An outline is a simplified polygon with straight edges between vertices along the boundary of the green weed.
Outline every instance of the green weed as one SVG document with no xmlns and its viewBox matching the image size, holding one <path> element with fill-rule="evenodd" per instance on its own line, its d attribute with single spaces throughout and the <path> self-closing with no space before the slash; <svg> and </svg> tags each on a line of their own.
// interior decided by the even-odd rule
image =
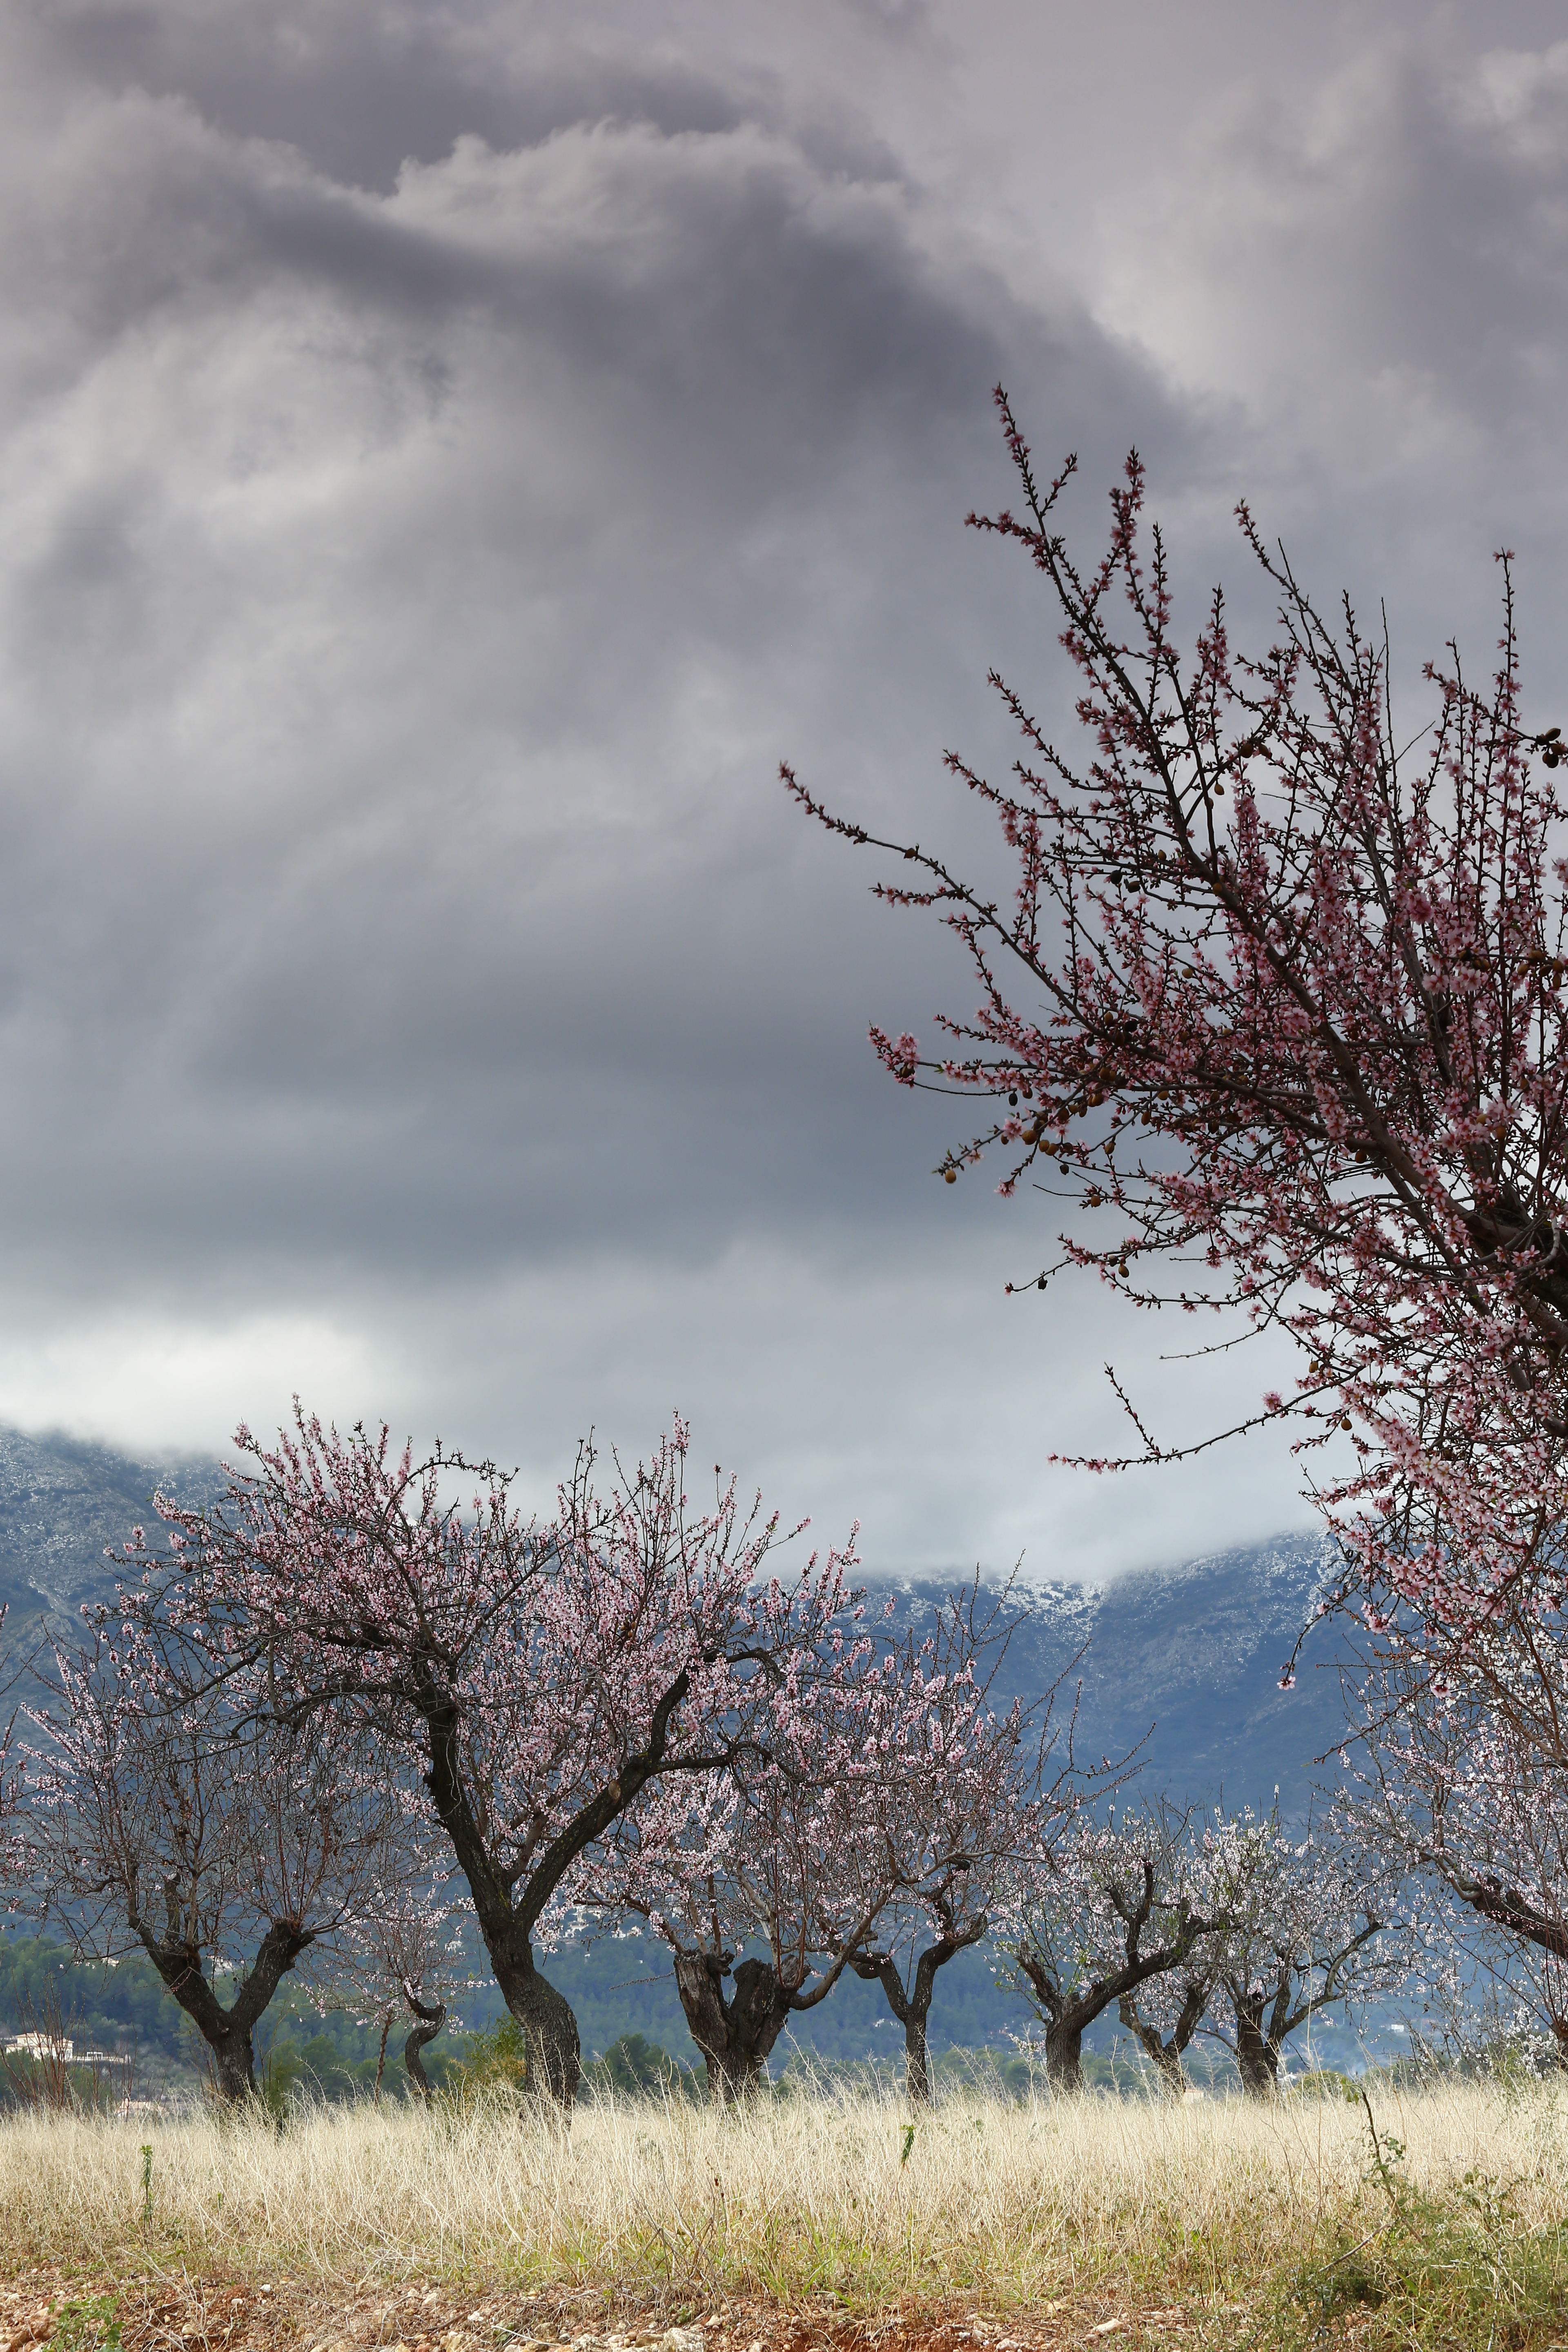
<svg viewBox="0 0 1568 2352">
<path fill-rule="evenodd" d="M 1365 2107 L 1372 2158 L 1363 2177 L 1364 2203 L 1383 2210 L 1375 2225 L 1360 2235 L 1349 2216 L 1336 2220 L 1331 2254 L 1299 2267 L 1264 2330 L 1279 2344 L 1319 2344 L 1354 2312 L 1364 2315 L 1356 2338 L 1368 2351 L 1384 2345 L 1434 2352 L 1517 2352 L 1558 2342 L 1568 2309 L 1568 2231 L 1522 2226 L 1514 2208 L 1521 2182 L 1502 2184 L 1472 2168 L 1441 2196 L 1417 2187 L 1405 2176 L 1405 2143 L 1388 2134 L 1379 2135 L 1365 2093 L 1353 2093 Z"/>
<path fill-rule="evenodd" d="M 121 2322 L 114 2298 L 105 2295 L 62 2303 L 54 2313 L 56 2352 L 116 2352 L 121 2343 Z"/>
</svg>

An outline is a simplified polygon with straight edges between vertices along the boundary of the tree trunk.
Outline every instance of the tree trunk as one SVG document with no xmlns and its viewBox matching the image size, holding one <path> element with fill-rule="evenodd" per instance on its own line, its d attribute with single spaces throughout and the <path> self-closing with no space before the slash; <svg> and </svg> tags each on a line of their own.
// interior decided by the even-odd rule
<svg viewBox="0 0 1568 2352">
<path fill-rule="evenodd" d="M 1047 2084 L 1055 2093 L 1070 2094 L 1082 2091 L 1081 2042 L 1085 2021 L 1073 2010 L 1059 2020 L 1047 2024 L 1046 2044 Z"/>
<path fill-rule="evenodd" d="M 856 1955 L 849 1963 L 862 1980 L 880 1983 L 893 2016 L 904 2028 L 907 2094 L 912 2105 L 926 2106 L 931 2102 L 927 2030 L 937 1962 L 931 1958 L 936 1947 L 919 1957 L 913 1987 L 907 1990 L 896 1961 L 888 1954 Z"/>
<path fill-rule="evenodd" d="M 581 2042 L 575 2016 L 568 2001 L 533 1966 L 531 1956 L 526 1972 L 510 1970 L 510 1982 L 497 1977 L 508 2007 L 522 2027 L 525 2041 L 527 2093 L 541 2106 L 547 2101 L 568 2114 L 574 2104 L 581 2078 Z"/>
<path fill-rule="evenodd" d="M 409 2006 L 415 2011 L 416 2021 L 405 2042 L 403 2054 L 405 2067 L 425 2104 L 429 2106 L 433 2096 L 433 2089 L 422 2063 L 422 2050 L 439 2034 L 447 2014 L 445 2004 L 439 2002 L 431 2008 L 410 1999 Z"/>
<path fill-rule="evenodd" d="M 212 2055 L 220 2098 L 226 2105 L 237 2105 L 258 2095 L 254 2066 L 253 2033 L 244 2027 L 231 2027 L 207 2037 L 207 2045 Z"/>
<path fill-rule="evenodd" d="M 911 2105 L 925 2106 L 931 2104 L 931 2089 L 930 2076 L 926 2014 L 916 2011 L 912 2005 L 905 2021 L 906 2079 L 907 2095 Z"/>
<path fill-rule="evenodd" d="M 928 2022 L 938 1969 L 984 1936 L 989 1922 L 983 1913 L 964 1933 L 947 1933 L 917 1957 L 912 1985 L 907 1987 L 890 1954 L 851 1954 L 849 1963 L 862 1980 L 880 1982 L 893 2016 L 904 2026 L 907 2092 L 912 2105 L 930 2105 L 931 2099 L 928 2046 Z"/>
<path fill-rule="evenodd" d="M 1121 2021 L 1131 2031 L 1154 2066 L 1161 2091 L 1167 2096 L 1179 2100 L 1184 2096 L 1187 2084 L 1179 2053 L 1173 2042 L 1167 2043 L 1154 2026 L 1141 2020 L 1130 2000 L 1121 2004 Z"/>
<path fill-rule="evenodd" d="M 689 1688 L 689 1671 L 683 1667 L 664 1690 L 652 1710 L 647 1743 L 641 1752 L 625 1757 L 614 1778 L 587 1801 L 536 1859 L 516 1900 L 517 1878 L 507 1876 L 489 1850 L 462 1772 L 458 1710 L 445 1689 L 443 1677 L 422 1663 L 411 1697 L 428 1736 L 426 1784 L 469 1887 L 479 1926 L 507 2006 L 524 2030 L 529 2096 L 540 2104 L 552 2099 L 564 2119 L 570 2116 L 581 2081 L 581 2042 L 571 2004 L 535 1969 L 531 1935 L 575 1859 L 624 1812 L 660 1768 L 678 1712 Z"/>
<path fill-rule="evenodd" d="M 257 2095 L 254 2063 L 254 2031 L 281 1980 L 314 1936 L 285 1922 L 274 1922 L 264 1937 L 253 1963 L 226 2011 L 203 1971 L 201 1946 L 179 1932 L 180 1906 L 172 1886 L 165 1889 L 171 1931 L 165 1940 L 155 1937 L 140 1917 L 130 1922 L 167 1990 L 196 2027 L 211 2055 L 219 2095 L 225 2105 L 237 2105 Z"/>
<path fill-rule="evenodd" d="M 1230 1990 L 1237 2020 L 1237 2058 L 1243 2088 L 1247 2095 L 1264 2100 L 1275 2098 L 1278 2091 L 1279 2049 L 1262 2027 L 1267 1995 L 1259 1991 L 1242 1991 L 1233 1984 Z"/>
<path fill-rule="evenodd" d="M 756 2093 L 763 2079 L 766 2062 L 791 2011 L 789 1990 L 780 1985 L 771 1963 L 754 1958 L 744 1959 L 733 1970 L 734 1993 L 727 2001 L 722 1991 L 723 1961 L 707 1953 L 682 1949 L 674 1954 L 674 1974 L 689 2028 L 706 2064 L 710 2095 L 716 2105 L 731 2104 Z"/>
<path fill-rule="evenodd" d="M 1184 2098 L 1188 2086 L 1181 2059 L 1201 2021 L 1213 1988 L 1211 1980 L 1188 1983 L 1183 2005 L 1169 2042 L 1163 2039 L 1157 2028 L 1142 2020 L 1138 2011 L 1136 1992 L 1122 1994 L 1118 2004 L 1121 2020 L 1134 2034 L 1155 2066 L 1161 2088 L 1168 2097 Z"/>
<path fill-rule="evenodd" d="M 656 1706 L 647 1750 L 624 1764 L 618 1776 L 584 1806 L 539 1858 L 526 1881 L 521 1902 L 487 1845 L 460 1769 L 458 1713 L 449 1700 L 422 1690 L 416 1703 L 425 1720 L 429 1744 L 426 1782 L 469 1887 L 479 1925 L 502 1998 L 524 2032 L 528 2097 L 541 2107 L 552 2102 L 563 2119 L 569 2117 L 579 2090 L 582 2065 L 580 2035 L 572 2006 L 537 1970 L 531 1950 L 531 1931 L 576 1855 L 625 1809 L 654 1773 L 668 1739 L 669 1723 L 689 1685 L 684 1669 Z"/>
<path fill-rule="evenodd" d="M 504 1891 L 476 1909 L 499 1989 L 510 2014 L 517 2020 L 523 2032 L 526 2067 L 525 2097 L 540 2108 L 553 2107 L 563 2118 L 569 2116 L 576 2099 L 581 2077 L 581 2043 L 575 2016 L 568 2001 L 536 1969 L 529 1936 Z"/>
</svg>

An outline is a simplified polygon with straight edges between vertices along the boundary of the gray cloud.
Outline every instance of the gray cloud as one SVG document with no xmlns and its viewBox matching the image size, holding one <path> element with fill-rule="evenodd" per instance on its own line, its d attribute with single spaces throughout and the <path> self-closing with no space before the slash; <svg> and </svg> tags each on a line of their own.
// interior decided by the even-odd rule
<svg viewBox="0 0 1568 2352">
<path fill-rule="evenodd" d="M 1154 177 L 1162 229 L 1158 258 L 1131 231 L 1137 197 L 1118 199 L 1115 249 L 1098 306 L 1104 320 L 1130 333 L 1187 395 L 1225 401 L 1237 475 L 1268 485 L 1274 518 L 1320 573 L 1346 576 L 1363 597 L 1388 593 L 1411 667 L 1458 627 L 1477 655 L 1489 654 L 1495 612 L 1488 553 L 1506 541 L 1521 552 L 1528 623 L 1550 617 L 1536 643 L 1552 642 L 1564 586 L 1560 549 L 1568 482 L 1559 451 L 1560 381 L 1568 333 L 1568 44 L 1502 47 L 1522 26 L 1450 14 L 1415 29 L 1395 25 L 1292 100 L 1255 87 L 1213 95 Z"/>
<path fill-rule="evenodd" d="M 7 587 L 10 702 L 16 740 L 49 763 L 49 790 L 24 795 L 16 865 L 35 864 L 34 916 L 58 939 L 62 900 L 74 899 L 68 959 L 50 955 L 19 909 L 13 950 L 46 1009 L 76 1026 L 83 992 L 117 1017 L 98 1031 L 119 1087 L 144 1088 L 153 1039 L 218 1224 L 248 1175 L 219 1176 L 232 1139 L 298 1248 L 296 1202 L 275 1181 L 316 1130 L 314 1212 L 331 1222 L 335 1171 L 358 1223 L 419 1223 L 453 1115 L 475 1139 L 439 1247 L 517 1247 L 516 1172 L 557 1160 L 566 1231 L 614 1206 L 620 1232 L 642 1215 L 668 1223 L 672 1192 L 706 1225 L 715 1212 L 675 1141 L 712 1092 L 821 1089 L 817 1056 L 791 1046 L 811 984 L 795 944 L 810 909 L 782 903 L 770 868 L 789 825 L 766 783 L 775 751 L 795 744 L 820 757 L 866 723 L 853 711 L 857 674 L 871 699 L 901 698 L 911 662 L 940 661 L 940 584 L 931 581 L 934 523 L 952 533 L 963 464 L 988 461 L 984 389 L 1005 356 L 1005 335 L 1060 379 L 1069 403 L 1129 401 L 1128 381 L 1079 321 L 1079 350 L 1011 318 L 996 289 L 920 250 L 908 190 L 886 177 L 847 184 L 754 124 L 694 138 L 634 126 L 568 126 L 542 146 L 500 153 L 470 138 L 441 164 L 406 168 L 391 197 L 346 192 L 293 158 L 220 140 L 186 109 L 141 97 L 101 100 L 86 184 L 103 186 L 132 257 L 94 310 L 89 362 L 17 428 L 36 446 Z M 580 1126 L 607 1090 L 629 1090 L 660 1172 L 633 1198 L 585 1194 Z M 105 923 L 103 898 L 148 859 L 163 917 Z M 938 594 L 889 595 L 882 574 L 913 562 Z M 531 1185 L 524 1248 L 561 1238 Z M 79 801 L 96 838 L 61 834 L 61 794 Z M 392 1166 L 361 1163 L 370 1134 L 399 1137 Z"/>
<path fill-rule="evenodd" d="M 570 14 L 560 7 L 531 11 L 531 38 L 520 36 L 510 12 L 384 7 L 372 16 L 353 0 L 327 0 L 308 11 L 259 3 L 226 23 L 198 5 L 37 7 L 32 17 L 36 46 L 71 80 L 107 90 L 138 89 L 190 103 L 226 138 L 287 143 L 335 182 L 389 194 L 405 162 L 439 162 L 465 136 L 504 148 L 538 142 L 564 123 L 605 119 L 648 121 L 668 134 L 733 130 L 747 110 L 697 64 L 644 44 L 637 53 L 579 30 L 572 40 Z"/>
</svg>

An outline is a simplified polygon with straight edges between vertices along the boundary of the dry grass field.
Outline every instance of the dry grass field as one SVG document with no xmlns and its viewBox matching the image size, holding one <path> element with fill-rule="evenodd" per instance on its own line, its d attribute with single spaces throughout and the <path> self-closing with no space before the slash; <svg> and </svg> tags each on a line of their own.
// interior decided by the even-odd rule
<svg viewBox="0 0 1568 2352">
<path fill-rule="evenodd" d="M 580 2113 L 566 2135 L 508 2110 L 300 2109 L 279 2133 L 268 2123 L 28 2116 L 0 2123 L 0 2240 L 5 2250 L 0 2348 L 50 2342 L 68 2352 L 111 2342 L 140 2347 L 402 2346 L 405 2352 L 479 2352 L 585 2338 L 647 2342 L 679 2327 L 665 2352 L 769 2352 L 776 2345 L 1041 2346 L 1109 2341 L 1568 2347 L 1568 2088 L 1458 2085 L 1407 2096 L 1373 2093 L 1376 2146 L 1363 2105 L 1294 2095 L 1272 2107 L 1206 2100 L 1174 2108 L 1100 2098 L 1024 2105 L 952 2098 L 913 2126 L 900 2102 L 864 2097 L 786 2099 L 742 2115 L 611 2102 Z"/>
</svg>

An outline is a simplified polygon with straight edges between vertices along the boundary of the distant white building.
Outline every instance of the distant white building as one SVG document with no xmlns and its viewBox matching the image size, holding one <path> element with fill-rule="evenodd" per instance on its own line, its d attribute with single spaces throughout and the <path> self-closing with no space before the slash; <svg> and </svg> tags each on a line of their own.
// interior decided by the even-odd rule
<svg viewBox="0 0 1568 2352">
<path fill-rule="evenodd" d="M 7 2040 L 5 2045 L 5 2054 L 20 2053 L 42 2060 L 47 2058 L 70 2062 L 74 2057 L 74 2043 L 69 2036 L 56 2037 L 40 2032 L 25 2032 Z"/>
<path fill-rule="evenodd" d="M 36 2060 L 104 2067 L 130 2066 L 132 2063 L 132 2054 L 89 2048 L 77 2052 L 72 2037 L 29 2031 L 7 2038 L 3 2046 L 5 2055 L 24 2055 Z"/>
</svg>

